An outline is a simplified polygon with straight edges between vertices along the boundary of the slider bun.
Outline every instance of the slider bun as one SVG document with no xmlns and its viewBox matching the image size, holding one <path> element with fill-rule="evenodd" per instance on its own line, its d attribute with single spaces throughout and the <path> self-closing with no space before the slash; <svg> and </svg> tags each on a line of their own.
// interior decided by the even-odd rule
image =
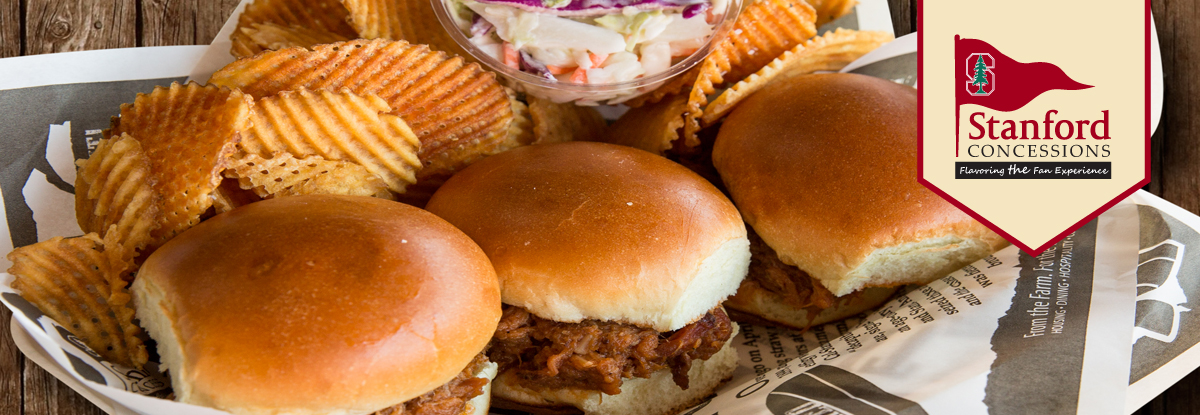
<svg viewBox="0 0 1200 415">
<path fill-rule="evenodd" d="M 223 410 L 236 414 L 363 414 L 402 403 L 444 384 L 462 371 L 489 342 L 501 315 L 497 277 L 484 253 L 464 234 L 432 214 L 413 207 L 377 198 L 327 195 L 286 197 L 258 202 L 212 218 L 179 235 L 147 258 L 132 287 L 139 319 L 156 341 L 179 401 Z"/>
<path fill-rule="evenodd" d="M 841 320 L 876 308 L 889 300 L 898 287 L 867 287 L 855 295 L 837 298 L 832 306 L 824 309 L 798 308 L 790 305 L 780 294 L 763 288 L 759 284 L 745 283 L 739 288 L 739 292 L 725 303 L 731 318 L 746 323 L 761 325 L 783 326 L 805 331 L 811 327 Z"/>
<path fill-rule="evenodd" d="M 476 241 L 490 257 L 500 278 L 503 301 L 554 321 L 571 322 L 594 319 L 632 324 L 669 332 L 695 321 L 735 292 L 748 268 L 750 252 L 744 224 L 734 205 L 709 182 L 682 166 L 654 154 L 627 147 L 601 143 L 573 142 L 517 148 L 479 161 L 452 177 L 435 193 L 426 208 L 455 225 Z"/>
<path fill-rule="evenodd" d="M 740 104 L 728 117 L 719 131 L 713 152 L 713 163 L 748 224 L 776 251 L 783 262 L 799 267 L 839 296 L 867 287 L 930 282 L 981 258 L 1007 244 L 1002 238 L 917 182 L 917 92 L 912 88 L 870 76 L 847 74 L 825 74 L 791 78 L 761 90 Z"/>
</svg>

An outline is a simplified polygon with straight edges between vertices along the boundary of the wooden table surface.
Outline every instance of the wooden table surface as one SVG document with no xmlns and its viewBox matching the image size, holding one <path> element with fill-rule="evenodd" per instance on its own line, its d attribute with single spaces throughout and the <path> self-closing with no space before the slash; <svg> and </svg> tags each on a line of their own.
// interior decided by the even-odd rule
<svg viewBox="0 0 1200 415">
<path fill-rule="evenodd" d="M 0 57 L 8 57 L 83 50 L 146 46 L 209 44 L 239 0 L 0 0 Z M 1200 25 L 1194 24 L 1200 17 L 1200 4 L 1191 0 L 1158 0 L 1153 5 L 1162 54 L 1165 83 L 1165 101 L 1161 124 L 1153 138 L 1152 155 L 1152 182 L 1146 189 L 1193 212 L 1200 212 L 1200 117 L 1193 118 L 1188 115 L 1200 106 L 1200 77 L 1194 76 L 1200 68 Z M 10 315 L 7 309 L 0 307 L 0 415 L 54 415 L 103 414 L 100 410 L 21 355 L 8 334 Z M 1200 414 L 1200 372 L 1195 372 L 1138 411 L 1137 415 Z M 889 0 L 896 34 L 908 34 L 914 29 L 916 0 Z"/>
</svg>

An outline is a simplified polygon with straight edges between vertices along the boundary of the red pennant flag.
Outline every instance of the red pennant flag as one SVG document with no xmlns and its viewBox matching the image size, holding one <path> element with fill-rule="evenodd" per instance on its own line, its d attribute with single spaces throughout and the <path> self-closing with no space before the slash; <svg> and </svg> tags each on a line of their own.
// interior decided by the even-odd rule
<svg viewBox="0 0 1200 415">
<path fill-rule="evenodd" d="M 956 158 L 958 154 L 957 148 L 958 132 L 958 108 L 965 104 L 977 104 L 997 111 L 1008 112 L 1021 108 L 1043 93 L 1050 90 L 1079 90 L 1093 87 L 1075 81 L 1056 65 L 1045 62 L 1024 63 L 1011 59 L 986 42 L 976 39 L 963 39 L 956 35 L 955 39 L 956 73 L 961 73 L 965 75 L 956 92 Z M 1001 74 L 1005 81 L 997 81 L 997 73 Z"/>
</svg>

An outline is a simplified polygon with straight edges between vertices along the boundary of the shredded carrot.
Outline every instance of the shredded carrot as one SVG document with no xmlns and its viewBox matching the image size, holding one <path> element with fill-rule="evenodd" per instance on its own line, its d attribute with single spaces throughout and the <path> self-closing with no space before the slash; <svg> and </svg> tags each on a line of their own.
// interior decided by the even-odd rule
<svg viewBox="0 0 1200 415">
<path fill-rule="evenodd" d="M 605 62 L 609 55 L 607 54 L 594 54 L 589 52 L 589 57 L 592 63 L 592 68 L 599 68 Z"/>
<path fill-rule="evenodd" d="M 580 67 L 573 72 L 570 78 L 570 82 L 575 83 L 588 83 L 587 74 L 587 69 Z"/>
<path fill-rule="evenodd" d="M 570 73 L 575 70 L 578 66 L 563 67 L 552 65 L 546 65 L 547 69 L 551 74 L 558 75 Z"/>
<path fill-rule="evenodd" d="M 714 9 L 710 7 L 706 11 L 706 23 L 713 24 L 714 24 L 717 19 L 715 15 L 714 14 Z"/>
<path fill-rule="evenodd" d="M 504 60 L 504 64 L 515 69 L 519 69 L 519 52 L 511 46 L 511 44 L 507 42 L 503 42 Z"/>
<path fill-rule="evenodd" d="M 690 49 L 683 50 L 681 54 L 673 54 L 672 57 L 689 56 L 694 53 L 699 49 L 697 48 L 688 48 Z"/>
</svg>

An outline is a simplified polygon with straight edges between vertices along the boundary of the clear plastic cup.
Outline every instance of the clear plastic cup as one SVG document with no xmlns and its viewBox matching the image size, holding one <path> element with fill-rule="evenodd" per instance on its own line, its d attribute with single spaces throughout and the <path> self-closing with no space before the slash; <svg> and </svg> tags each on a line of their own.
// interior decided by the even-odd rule
<svg viewBox="0 0 1200 415">
<path fill-rule="evenodd" d="M 705 59 L 733 27 L 742 5 L 742 0 L 729 0 L 724 14 L 715 17 L 712 33 L 697 50 L 665 71 L 620 83 L 586 84 L 550 80 L 506 65 L 472 43 L 452 18 L 444 0 L 430 0 L 441 25 L 460 46 L 489 69 L 501 75 L 509 87 L 521 92 L 560 103 L 572 102 L 579 105 L 619 104 L 650 92 L 688 71 Z"/>
</svg>

